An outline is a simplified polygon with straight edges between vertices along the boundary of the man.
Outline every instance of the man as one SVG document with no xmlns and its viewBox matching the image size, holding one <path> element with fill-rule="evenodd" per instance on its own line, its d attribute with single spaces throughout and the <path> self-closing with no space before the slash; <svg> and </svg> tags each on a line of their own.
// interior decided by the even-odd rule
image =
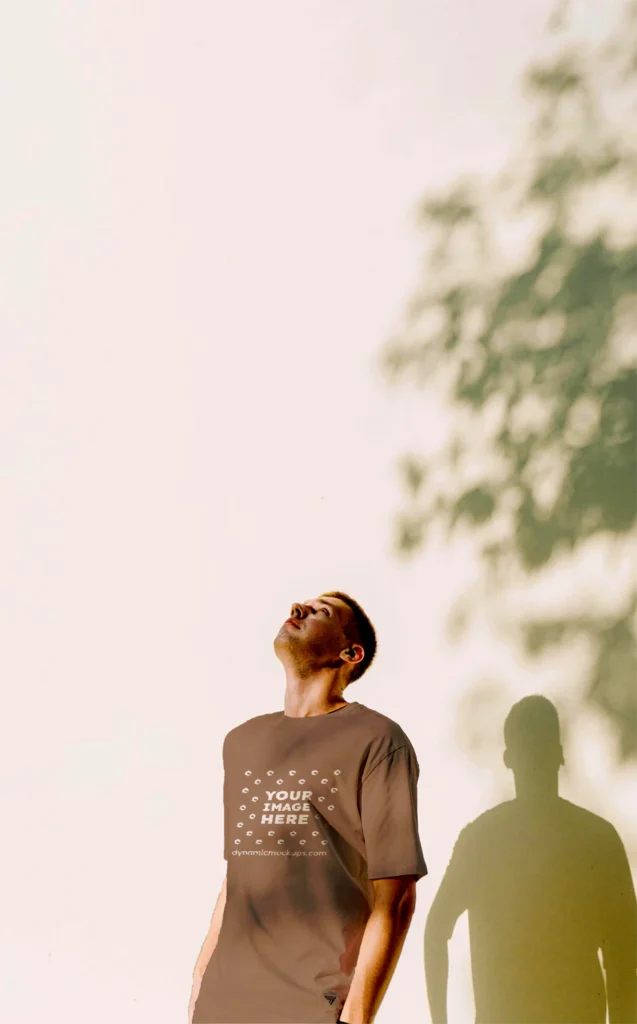
<svg viewBox="0 0 637 1024">
<path fill-rule="evenodd" d="M 358 702 L 343 700 L 344 690 L 370 667 L 376 651 L 376 632 L 364 611 L 349 595 L 335 591 L 291 607 L 291 615 L 278 632 L 273 645 L 286 674 L 284 710 L 258 716 L 231 730 L 224 739 L 224 852 L 228 871 L 195 969 L 190 1007 L 192 1024 L 372 1024 L 399 957 L 414 911 L 416 881 L 428 873 L 418 835 L 417 812 L 418 761 L 409 739 L 396 722 Z"/>
<path fill-rule="evenodd" d="M 524 698 L 511 709 L 504 726 L 504 763 L 514 772 L 516 797 L 489 810 L 463 829 L 428 917 L 425 933 L 425 967 L 432 1024 L 447 1024 L 448 943 L 459 915 L 468 910 L 472 970 L 477 1024 L 606 1024 L 634 1024 L 637 1020 L 637 915 L 634 887 L 627 857 L 617 832 L 608 821 L 558 796 L 558 771 L 564 761 L 556 709 L 546 697 L 535 695 Z M 600 966 L 599 951 L 603 958 L 606 983 Z"/>
</svg>

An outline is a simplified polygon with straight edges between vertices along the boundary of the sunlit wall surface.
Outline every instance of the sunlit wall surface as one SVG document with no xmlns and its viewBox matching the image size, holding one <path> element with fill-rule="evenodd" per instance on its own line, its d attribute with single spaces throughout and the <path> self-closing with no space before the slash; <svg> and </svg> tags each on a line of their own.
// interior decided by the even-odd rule
<svg viewBox="0 0 637 1024">
<path fill-rule="evenodd" d="M 634 391 L 630 181 L 629 78 L 619 80 L 623 48 L 602 59 L 600 47 L 626 5 L 575 4 L 546 36 L 549 0 L 481 3 L 154 2 L 4 4 L 0 5 L 0 260 L 1 607 L 3 826 L 0 1019 L 15 1022 L 185 1022 L 193 968 L 224 873 L 221 750 L 224 733 L 248 717 L 283 707 L 283 675 L 271 643 L 292 602 L 326 589 L 348 589 L 370 613 L 380 638 L 375 667 L 347 694 L 401 723 L 419 755 L 419 826 L 430 875 L 419 882 L 417 911 L 377 1023 L 429 1018 L 424 966 L 425 925 L 434 957 L 456 911 L 478 891 L 493 920 L 493 873 L 505 841 L 518 853 L 499 864 L 511 893 L 529 908 L 520 873 L 540 870 L 550 848 L 561 866 L 542 905 L 548 915 L 563 904 L 585 934 L 577 884 L 562 885 L 583 834 L 596 851 L 607 919 L 626 929 L 615 873 L 636 862 L 634 682 Z M 546 841 L 533 857 L 533 818 L 483 819 L 539 773 L 561 796 L 583 810 L 577 820 L 541 816 Z M 449 1021 L 470 1022 L 475 1014 L 467 914 L 461 914 L 449 943 Z M 513 717 L 513 754 L 503 761 L 505 720 L 514 704 L 541 693 L 557 711 Z M 564 47 L 572 55 L 562 78 L 528 71 L 560 60 Z M 477 850 L 482 871 L 466 876 Z"/>
</svg>

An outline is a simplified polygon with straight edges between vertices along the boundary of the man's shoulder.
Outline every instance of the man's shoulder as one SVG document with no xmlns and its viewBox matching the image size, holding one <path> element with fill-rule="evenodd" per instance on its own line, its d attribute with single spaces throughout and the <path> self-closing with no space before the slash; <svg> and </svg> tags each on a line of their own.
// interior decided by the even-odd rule
<svg viewBox="0 0 637 1024">
<path fill-rule="evenodd" d="M 377 710 L 363 706 L 367 712 L 366 719 L 370 728 L 378 737 L 382 739 L 390 745 L 392 749 L 404 746 L 412 747 L 411 741 L 405 730 L 401 724 L 387 715 Z"/>
<path fill-rule="evenodd" d="M 362 733 L 361 740 L 366 752 L 365 761 L 365 779 L 369 776 L 376 767 L 389 756 L 399 750 L 406 753 L 417 772 L 419 769 L 419 763 L 414 746 L 404 728 L 395 720 L 388 715 L 374 709 L 363 706 L 365 714 L 360 716 L 359 720 L 362 726 Z"/>
<path fill-rule="evenodd" d="M 347 716 L 347 728 L 357 735 L 358 739 L 377 755 L 382 756 L 400 747 L 408 747 L 413 753 L 413 745 L 403 727 L 395 720 L 383 713 L 358 702 L 353 702 L 356 706 L 351 709 L 353 713 Z M 247 742 L 251 732 L 257 734 L 263 729 L 274 724 L 283 715 L 281 710 L 253 716 L 237 724 L 228 731 L 224 739 L 224 744 L 235 741 Z"/>
<path fill-rule="evenodd" d="M 224 739 L 224 743 L 228 740 L 233 738 L 250 730 L 261 725 L 267 725 L 269 721 L 274 720 L 281 712 L 270 712 L 250 717 L 234 726 L 227 732 Z"/>
</svg>

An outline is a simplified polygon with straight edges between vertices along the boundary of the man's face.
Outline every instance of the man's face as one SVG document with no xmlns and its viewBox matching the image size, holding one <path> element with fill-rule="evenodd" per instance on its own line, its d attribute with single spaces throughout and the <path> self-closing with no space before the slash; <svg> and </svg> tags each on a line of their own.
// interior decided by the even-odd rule
<svg viewBox="0 0 637 1024">
<path fill-rule="evenodd" d="M 284 622 L 275 639 L 275 648 L 278 652 L 282 648 L 294 653 L 296 661 L 315 668 L 336 662 L 341 652 L 351 646 L 348 636 L 348 628 L 351 622 L 352 612 L 348 605 L 336 598 L 328 597 L 319 597 L 292 605 L 289 618 Z"/>
</svg>

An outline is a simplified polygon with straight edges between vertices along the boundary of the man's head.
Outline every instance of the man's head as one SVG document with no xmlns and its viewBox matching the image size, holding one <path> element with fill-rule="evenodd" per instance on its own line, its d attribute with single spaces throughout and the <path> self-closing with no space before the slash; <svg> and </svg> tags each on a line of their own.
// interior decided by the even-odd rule
<svg viewBox="0 0 637 1024">
<path fill-rule="evenodd" d="M 374 628 L 361 606 L 348 595 L 339 591 L 325 592 L 317 598 L 292 605 L 290 618 L 285 622 L 274 641 L 277 657 L 286 654 L 292 656 L 297 670 L 306 675 L 315 673 L 324 668 L 342 669 L 346 665 L 346 685 L 360 678 L 373 661 L 376 651 L 376 637 Z"/>
<path fill-rule="evenodd" d="M 556 772 L 564 762 L 563 751 L 560 740 L 560 729 L 558 713 L 552 702 L 542 695 L 536 694 L 522 698 L 511 708 L 504 725 L 505 749 L 503 759 L 506 766 L 523 774 L 547 772 Z"/>
</svg>

